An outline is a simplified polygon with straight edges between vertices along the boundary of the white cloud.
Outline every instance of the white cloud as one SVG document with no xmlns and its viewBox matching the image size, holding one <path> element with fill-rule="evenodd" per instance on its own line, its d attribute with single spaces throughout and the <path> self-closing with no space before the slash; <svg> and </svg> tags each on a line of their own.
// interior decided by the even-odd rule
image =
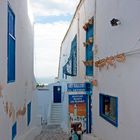
<svg viewBox="0 0 140 140">
<path fill-rule="evenodd" d="M 69 22 L 60 21 L 62 20 L 60 18 L 57 22 L 53 23 L 48 23 L 44 24 L 38 23 L 35 24 L 35 76 L 38 78 L 47 78 L 51 80 L 52 77 L 56 77 L 57 75 L 59 60 L 60 47 L 62 39 L 63 39 L 66 32 L 68 28 L 69 24 Z M 63 15 L 73 15 L 75 11 L 76 7 L 80 0 L 30 0 L 34 17 L 40 18 L 43 16 L 59 16 L 61 17 Z"/>
<path fill-rule="evenodd" d="M 57 76 L 58 66 L 59 61 L 59 57 L 61 42 L 66 32 L 69 25 L 69 22 L 55 22 L 57 23 L 49 24 L 39 24 L 41 23 L 35 24 L 35 76 L 38 77 L 53 77 Z"/>
<path fill-rule="evenodd" d="M 74 14 L 72 13 L 76 10 L 73 10 L 77 7 L 76 6 L 79 2 L 79 0 L 31 0 L 32 4 L 33 12 L 34 12 L 34 16 L 53 16 L 51 15 L 57 16 L 61 15 Z"/>
</svg>

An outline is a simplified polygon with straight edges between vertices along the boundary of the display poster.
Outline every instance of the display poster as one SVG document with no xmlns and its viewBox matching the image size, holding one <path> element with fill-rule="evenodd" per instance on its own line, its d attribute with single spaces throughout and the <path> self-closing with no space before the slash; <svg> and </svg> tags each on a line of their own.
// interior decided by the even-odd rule
<svg viewBox="0 0 140 140">
<path fill-rule="evenodd" d="M 75 125 L 76 127 L 76 124 L 78 128 L 75 129 L 82 129 L 79 131 L 84 131 L 86 128 L 86 95 L 84 94 L 72 94 L 74 95 L 69 95 L 69 111 L 70 127 L 71 131 Z"/>
</svg>

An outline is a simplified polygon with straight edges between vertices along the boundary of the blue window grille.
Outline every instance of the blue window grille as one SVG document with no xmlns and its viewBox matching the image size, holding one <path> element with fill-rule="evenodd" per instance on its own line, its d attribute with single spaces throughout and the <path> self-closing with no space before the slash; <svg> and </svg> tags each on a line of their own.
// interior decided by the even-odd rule
<svg viewBox="0 0 140 140">
<path fill-rule="evenodd" d="M 14 140 L 16 136 L 17 132 L 17 124 L 16 121 L 12 127 L 12 140 Z"/>
<path fill-rule="evenodd" d="M 118 98 L 116 97 L 111 96 L 102 94 L 99 94 L 100 111 L 100 116 L 109 122 L 113 125 L 117 127 L 118 127 Z"/>
<path fill-rule="evenodd" d="M 65 75 L 72 76 L 76 76 L 77 74 L 77 36 L 75 36 L 71 44 L 71 50 L 70 55 L 67 62 L 63 67 L 63 72 Z"/>
<path fill-rule="evenodd" d="M 72 66 L 72 73 L 75 77 L 77 74 L 77 37 L 76 35 L 72 42 L 71 47 L 71 52 Z"/>
<path fill-rule="evenodd" d="M 29 126 L 31 121 L 31 101 L 27 106 L 27 126 Z"/>
<path fill-rule="evenodd" d="M 15 36 L 15 15 L 13 11 L 12 10 L 8 4 L 8 40 L 7 44 L 8 42 L 7 57 L 8 58 L 7 62 L 8 60 L 7 65 L 7 70 L 8 68 L 7 73 L 7 81 L 8 83 L 16 81 L 15 80 L 15 39 L 16 41 Z"/>
<path fill-rule="evenodd" d="M 86 61 L 93 60 L 93 50 L 92 52 L 93 48 L 93 43 L 86 46 Z M 86 40 L 87 40 L 92 37 L 93 39 L 93 24 L 89 25 L 89 26 L 86 32 Z M 93 66 L 86 66 L 86 75 L 89 76 L 93 76 Z"/>
</svg>

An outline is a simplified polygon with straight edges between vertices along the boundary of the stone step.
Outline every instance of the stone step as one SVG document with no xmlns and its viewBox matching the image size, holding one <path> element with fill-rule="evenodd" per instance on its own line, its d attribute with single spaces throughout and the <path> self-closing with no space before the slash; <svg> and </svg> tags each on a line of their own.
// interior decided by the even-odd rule
<svg viewBox="0 0 140 140">
<path fill-rule="evenodd" d="M 50 117 L 61 118 L 62 116 L 62 114 L 51 114 Z"/>
<path fill-rule="evenodd" d="M 51 114 L 62 114 L 62 111 L 58 110 L 53 110 L 52 109 Z"/>
<path fill-rule="evenodd" d="M 52 104 L 52 106 L 62 106 L 62 104 Z"/>
</svg>

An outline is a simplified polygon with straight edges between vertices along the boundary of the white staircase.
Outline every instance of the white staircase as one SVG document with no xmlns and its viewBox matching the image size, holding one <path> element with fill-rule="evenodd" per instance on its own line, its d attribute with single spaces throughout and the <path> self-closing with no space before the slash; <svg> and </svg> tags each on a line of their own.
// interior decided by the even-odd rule
<svg viewBox="0 0 140 140">
<path fill-rule="evenodd" d="M 50 116 L 48 123 L 50 125 L 60 125 L 62 122 L 62 104 L 60 103 L 52 103 L 51 107 Z"/>
</svg>

